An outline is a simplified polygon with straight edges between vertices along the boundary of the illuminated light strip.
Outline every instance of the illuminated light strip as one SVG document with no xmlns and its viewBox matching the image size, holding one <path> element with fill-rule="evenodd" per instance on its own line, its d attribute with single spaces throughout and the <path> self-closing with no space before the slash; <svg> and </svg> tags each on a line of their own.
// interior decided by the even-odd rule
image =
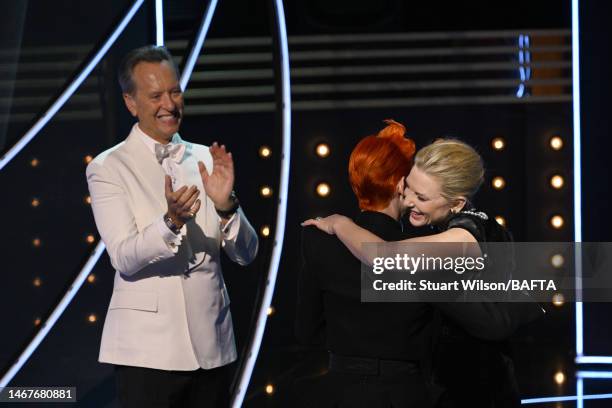
<svg viewBox="0 0 612 408">
<path fill-rule="evenodd" d="M 587 356 L 581 355 L 576 357 L 575 362 L 581 364 L 612 364 L 612 356 Z"/>
<path fill-rule="evenodd" d="M 0 380 L 0 388 L 6 387 L 27 361 L 47 335 L 72 300 L 106 248 L 100 240 L 93 253 L 90 256 L 85 265 L 61 300 L 57 305 L 47 320 L 42 324 L 40 329 L 36 335 L 21 354 L 17 360 Z"/>
<path fill-rule="evenodd" d="M 145 0 L 136 0 L 132 6 L 106 41 L 83 70 L 71 83 L 48 109 L 25 134 L 19 141 L 0 158 L 0 171 L 4 168 L 40 131 L 62 107 L 73 94 L 108 51 L 142 5 Z"/>
<path fill-rule="evenodd" d="M 580 378 L 597 379 L 612 379 L 612 371 L 579 371 L 576 373 L 576 377 Z"/>
<path fill-rule="evenodd" d="M 271 262 L 268 270 L 267 283 L 259 311 L 254 333 L 250 343 L 236 389 L 234 393 L 231 407 L 236 408 L 241 407 L 252 373 L 254 365 L 258 355 L 268 315 L 267 310 L 271 303 L 275 285 L 283 244 L 286 218 L 291 144 L 291 103 L 289 57 L 285 18 L 282 0 L 273 0 L 274 10 L 280 55 L 280 73 L 282 81 L 281 89 L 282 95 L 282 144 L 281 165 L 281 173 L 279 193 L 279 200 L 276 217 L 277 221 Z"/>
<path fill-rule="evenodd" d="M 204 14 L 194 45 L 191 50 L 189 55 L 186 60 L 182 73 L 180 83 L 184 93 L 193 71 L 196 63 L 210 26 L 217 4 L 218 0 L 210 0 Z"/>
<path fill-rule="evenodd" d="M 520 34 L 518 38 L 519 54 L 518 52 L 519 68 L 519 74 L 521 83 L 520 83 L 516 93 L 516 97 L 521 98 L 524 96 L 525 87 L 524 83 L 526 79 L 526 74 L 524 66 L 525 61 L 524 54 L 524 35 Z"/>
<path fill-rule="evenodd" d="M 530 39 L 529 35 L 525 35 L 524 38 L 524 45 L 526 49 L 525 54 L 525 61 L 527 65 L 525 69 L 526 71 L 526 79 L 528 82 L 531 78 L 531 58 L 530 43 Z"/>
<path fill-rule="evenodd" d="M 530 44 L 530 40 L 528 35 L 520 34 L 518 39 L 519 51 L 518 57 L 519 61 L 519 73 L 521 82 L 517 90 L 516 97 L 519 98 L 523 98 L 525 95 L 525 91 L 526 87 L 525 82 L 529 81 L 531 77 L 531 69 L 530 65 L 531 61 L 529 48 Z"/>
<path fill-rule="evenodd" d="M 577 401 L 580 408 L 583 400 L 612 399 L 612 394 L 598 394 L 582 395 L 582 393 L 576 393 L 579 395 L 573 396 L 550 397 L 538 398 L 533 398 L 520 400 L 522 405 L 531 404 L 543 403 L 556 402 Z"/>
<path fill-rule="evenodd" d="M 572 0 L 572 73 L 573 107 L 573 140 L 574 200 L 574 242 L 582 242 L 581 184 L 581 123 L 580 100 L 579 39 L 579 0 Z M 582 260 L 580 247 L 575 244 L 576 292 L 576 301 L 575 305 L 576 315 L 576 362 L 581 363 L 584 356 L 583 323 L 582 282 Z M 594 357 L 599 361 L 602 357 Z"/>
<path fill-rule="evenodd" d="M 163 13 L 163 0 L 155 0 L 155 6 L 156 28 L 156 46 L 164 46 L 164 36 Z"/>
<path fill-rule="evenodd" d="M 583 404 L 584 399 L 583 390 L 583 381 L 580 377 L 579 379 L 577 379 L 576 387 L 577 397 L 577 408 L 583 408 L 584 402 Z"/>
</svg>

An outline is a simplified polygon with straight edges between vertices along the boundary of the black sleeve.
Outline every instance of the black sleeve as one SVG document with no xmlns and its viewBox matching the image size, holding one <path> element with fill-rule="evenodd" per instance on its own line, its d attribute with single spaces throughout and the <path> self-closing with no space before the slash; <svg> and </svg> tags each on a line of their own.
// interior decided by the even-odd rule
<svg viewBox="0 0 612 408">
<path fill-rule="evenodd" d="M 520 325 L 528 323 L 543 315 L 543 311 L 537 304 L 533 303 L 501 302 L 457 302 L 455 303 L 435 303 L 434 306 L 440 309 L 443 314 L 460 326 L 473 336 L 486 340 L 504 340 L 513 334 Z"/>
<path fill-rule="evenodd" d="M 502 340 L 510 336 L 516 329 L 516 321 L 506 303 L 486 302 L 444 302 L 432 304 L 436 307 L 448 318 L 453 321 L 475 337 L 487 340 Z"/>
<path fill-rule="evenodd" d="M 302 229 L 301 239 L 302 257 L 301 267 L 298 273 L 297 306 L 296 309 L 295 332 L 298 341 L 303 344 L 323 344 L 325 337 L 325 323 L 323 309 L 323 293 L 317 279 L 313 245 L 314 237 L 317 231 L 309 230 L 315 227 L 306 227 Z"/>
<path fill-rule="evenodd" d="M 474 217 L 463 213 L 459 213 L 449 220 L 448 229 L 453 228 L 460 228 L 464 229 L 470 233 L 478 242 L 486 242 L 484 228 Z"/>
</svg>

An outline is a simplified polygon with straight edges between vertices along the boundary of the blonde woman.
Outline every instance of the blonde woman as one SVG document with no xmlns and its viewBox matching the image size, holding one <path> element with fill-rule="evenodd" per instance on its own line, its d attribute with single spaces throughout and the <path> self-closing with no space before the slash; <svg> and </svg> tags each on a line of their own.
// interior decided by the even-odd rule
<svg viewBox="0 0 612 408">
<path fill-rule="evenodd" d="M 482 247 L 486 242 L 511 241 L 511 235 L 487 214 L 472 208 L 471 200 L 483 182 L 484 170 L 481 158 L 472 147 L 456 139 L 441 139 L 419 150 L 414 159 L 414 165 L 404 181 L 403 204 L 409 212 L 410 223 L 416 227 L 428 225 L 436 229 L 436 234 L 400 241 L 408 243 L 479 243 Z M 477 339 L 458 326 L 445 319 L 442 324 L 440 339 L 435 364 L 436 381 L 446 388 L 451 400 L 459 407 L 520 407 L 520 399 L 513 372 L 512 362 L 507 351 L 507 344 Z M 373 265 L 372 251 L 367 252 L 362 248 L 363 243 L 385 242 L 369 231 L 360 227 L 347 217 L 336 214 L 325 218 L 310 219 L 304 222 L 304 226 L 313 225 L 329 234 L 335 234 L 350 251 L 365 264 Z"/>
</svg>

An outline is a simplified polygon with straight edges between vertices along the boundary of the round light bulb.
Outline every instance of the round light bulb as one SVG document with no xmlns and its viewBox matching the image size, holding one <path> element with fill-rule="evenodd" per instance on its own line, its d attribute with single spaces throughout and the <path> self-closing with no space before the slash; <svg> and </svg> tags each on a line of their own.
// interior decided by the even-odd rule
<svg viewBox="0 0 612 408">
<path fill-rule="evenodd" d="M 557 307 L 559 307 L 563 306 L 565 299 L 562 293 L 555 293 L 553 296 L 552 301 L 553 305 Z"/>
<path fill-rule="evenodd" d="M 41 278 L 37 277 L 33 280 L 33 285 L 36 287 L 40 287 L 42 284 Z"/>
<path fill-rule="evenodd" d="M 84 158 L 84 162 L 87 164 L 89 164 L 93 159 L 94 158 L 90 155 L 86 155 Z"/>
<path fill-rule="evenodd" d="M 86 242 L 90 244 L 94 243 L 95 241 L 95 237 L 91 234 L 90 234 L 86 236 Z"/>
<path fill-rule="evenodd" d="M 550 180 L 550 184 L 553 188 L 557 189 L 561 189 L 563 187 L 564 183 L 564 178 L 560 175 L 553 175 Z"/>
<path fill-rule="evenodd" d="M 559 150 L 563 147 L 563 140 L 561 137 L 557 136 L 553 136 L 550 140 L 550 147 L 554 150 L 558 151 Z"/>
<path fill-rule="evenodd" d="M 275 392 L 274 387 L 272 384 L 268 384 L 267 386 L 266 384 L 265 390 L 266 394 L 271 395 Z"/>
<path fill-rule="evenodd" d="M 561 268 L 564 264 L 564 260 L 565 262 L 563 255 L 559 254 L 554 254 L 550 259 L 551 265 L 555 268 Z"/>
<path fill-rule="evenodd" d="M 495 137 L 497 138 L 492 139 L 491 143 L 494 150 L 499 151 L 503 150 L 505 147 L 505 141 L 504 139 L 500 137 Z"/>
<path fill-rule="evenodd" d="M 263 225 L 260 231 L 262 236 L 264 237 L 268 237 L 270 234 L 270 227 L 266 225 Z"/>
<path fill-rule="evenodd" d="M 562 216 L 558 215 L 555 215 L 551 217 L 550 222 L 551 226 L 556 229 L 558 229 L 562 228 L 564 224 L 564 220 Z"/>
<path fill-rule="evenodd" d="M 559 371 L 554 375 L 554 380 L 557 385 L 561 385 L 564 384 L 565 380 L 565 375 L 563 372 Z"/>
<path fill-rule="evenodd" d="M 270 157 L 272 153 L 270 148 L 267 146 L 264 145 L 260 147 L 259 152 L 259 156 L 262 158 L 268 158 Z"/>
<path fill-rule="evenodd" d="M 495 217 L 496 222 L 500 225 L 505 227 L 506 225 L 506 221 L 504 217 L 499 215 Z"/>
<path fill-rule="evenodd" d="M 41 323 L 42 322 L 40 318 L 36 318 L 34 321 L 34 325 L 37 326 L 39 326 Z"/>
<path fill-rule="evenodd" d="M 500 190 L 504 188 L 506 184 L 506 183 L 503 177 L 498 176 L 494 178 L 493 177 L 492 184 L 493 188 L 497 189 L 495 190 Z"/>
<path fill-rule="evenodd" d="M 41 240 L 38 238 L 34 238 L 32 242 L 32 245 L 35 247 L 40 247 L 41 245 Z"/>
<path fill-rule="evenodd" d="M 316 188 L 316 193 L 321 197 L 327 197 L 330 193 L 331 190 L 329 185 L 326 183 L 319 183 Z"/>
<path fill-rule="evenodd" d="M 39 160 L 35 158 L 31 159 L 30 163 L 31 167 L 37 167 L 39 164 Z"/>
<path fill-rule="evenodd" d="M 33 198 L 31 202 L 31 206 L 34 208 L 38 207 L 40 204 L 40 203 L 39 199 L 35 198 Z"/>
<path fill-rule="evenodd" d="M 84 202 L 87 204 L 91 204 L 91 200 L 92 201 L 90 196 L 89 195 L 84 198 Z"/>
<path fill-rule="evenodd" d="M 97 321 L 97 316 L 93 313 L 89 315 L 88 318 L 87 318 L 90 323 L 93 323 Z"/>
<path fill-rule="evenodd" d="M 324 158 L 328 157 L 330 153 L 330 150 L 329 145 L 328 145 L 325 143 L 321 143 L 316 146 L 316 153 L 319 157 Z"/>
<path fill-rule="evenodd" d="M 273 306 L 269 306 L 271 307 L 268 307 L 267 311 L 267 315 L 270 316 L 274 314 L 275 312 L 275 308 Z"/>
<path fill-rule="evenodd" d="M 96 277 L 93 273 L 91 274 L 87 277 L 87 281 L 90 283 L 94 283 L 96 279 Z"/>
<path fill-rule="evenodd" d="M 260 193 L 263 197 L 267 197 L 265 198 L 272 196 L 272 189 L 268 186 L 264 186 L 260 188 Z"/>
</svg>

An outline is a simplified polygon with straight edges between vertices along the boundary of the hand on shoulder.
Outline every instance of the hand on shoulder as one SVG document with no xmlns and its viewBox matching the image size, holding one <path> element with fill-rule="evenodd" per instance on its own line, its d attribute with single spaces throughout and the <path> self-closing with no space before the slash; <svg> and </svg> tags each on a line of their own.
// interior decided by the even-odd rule
<svg viewBox="0 0 612 408">
<path fill-rule="evenodd" d="M 302 226 L 314 226 L 327 233 L 327 234 L 334 235 L 337 227 L 340 224 L 347 221 L 352 222 L 348 217 L 338 214 L 334 214 L 326 217 L 317 217 L 313 219 L 309 219 L 301 223 Z"/>
</svg>

